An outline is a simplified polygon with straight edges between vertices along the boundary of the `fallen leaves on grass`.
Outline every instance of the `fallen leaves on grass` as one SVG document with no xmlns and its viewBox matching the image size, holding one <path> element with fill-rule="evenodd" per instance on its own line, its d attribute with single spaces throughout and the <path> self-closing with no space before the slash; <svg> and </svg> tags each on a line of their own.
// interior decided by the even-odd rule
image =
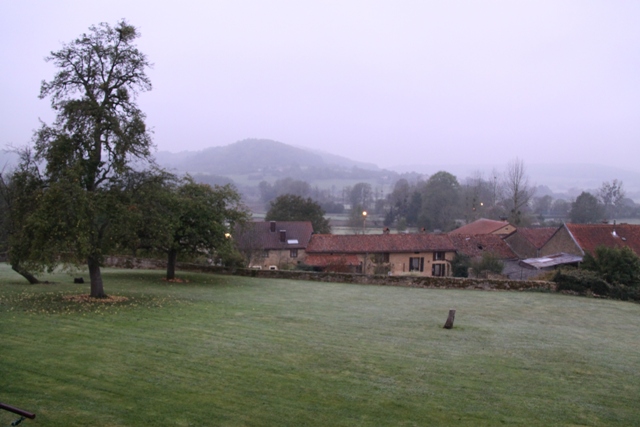
<svg viewBox="0 0 640 427">
<path fill-rule="evenodd" d="M 98 303 L 102 304 L 113 303 L 117 303 L 126 301 L 130 298 L 123 296 L 117 296 L 109 295 L 105 297 L 101 298 L 93 298 L 89 295 L 85 294 L 80 294 L 78 295 L 65 295 L 61 298 L 64 300 L 81 303 Z"/>
<path fill-rule="evenodd" d="M 161 280 L 171 283 L 189 283 L 189 280 L 185 279 L 173 278 L 175 279 L 168 279 L 164 278 Z"/>
<path fill-rule="evenodd" d="M 87 294 L 70 294 L 62 292 L 35 292 L 25 291 L 14 294 L 0 295 L 0 312 L 4 311 L 21 312 L 35 314 L 65 314 L 82 313 L 83 315 L 92 313 L 100 315 L 115 314 L 122 310 L 137 309 L 161 308 L 189 302 L 185 300 L 171 296 L 143 295 L 145 294 L 125 296 L 110 295 L 104 298 L 92 298 Z"/>
</svg>

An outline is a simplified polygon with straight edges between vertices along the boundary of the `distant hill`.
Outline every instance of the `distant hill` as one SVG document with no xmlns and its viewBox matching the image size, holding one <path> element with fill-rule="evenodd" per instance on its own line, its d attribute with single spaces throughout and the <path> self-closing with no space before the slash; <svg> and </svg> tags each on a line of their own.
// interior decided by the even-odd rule
<svg viewBox="0 0 640 427">
<path fill-rule="evenodd" d="M 246 174 L 299 169 L 349 168 L 358 167 L 363 169 L 380 170 L 375 165 L 352 161 L 344 157 L 297 147 L 272 140 L 262 139 L 248 139 L 225 146 L 208 148 L 200 151 L 187 151 L 176 153 L 161 151 L 156 154 L 156 160 L 161 165 L 179 172 L 202 173 L 207 173 L 219 175 L 229 175 Z"/>
</svg>

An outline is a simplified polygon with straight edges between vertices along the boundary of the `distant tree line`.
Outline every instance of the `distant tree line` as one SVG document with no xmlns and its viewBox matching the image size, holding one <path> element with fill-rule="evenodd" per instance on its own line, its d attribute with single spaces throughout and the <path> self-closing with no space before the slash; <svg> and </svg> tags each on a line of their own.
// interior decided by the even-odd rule
<svg viewBox="0 0 640 427">
<path fill-rule="evenodd" d="M 319 205 L 325 213 L 349 213 L 349 221 L 354 230 L 362 229 L 363 211 L 383 219 L 382 224 L 402 231 L 411 226 L 431 231 L 447 231 L 482 217 L 499 220 L 506 220 L 517 226 L 544 225 L 553 226 L 565 221 L 576 223 L 594 223 L 621 218 L 640 217 L 640 207 L 627 197 L 621 181 L 604 182 L 594 195 L 586 191 L 573 200 L 554 198 L 551 194 L 536 195 L 536 188 L 530 181 L 523 161 L 515 158 L 502 172 L 493 170 L 487 179 L 480 171 L 460 182 L 457 177 L 445 171 L 438 172 L 425 179 L 415 174 L 398 178 L 390 192 L 384 193 L 370 183 L 364 182 L 345 187 L 341 190 L 312 188 L 307 182 L 290 178 L 279 179 L 273 184 L 264 181 L 259 184 L 261 199 L 268 210 L 270 203 L 278 197 L 288 194 L 311 199 Z"/>
</svg>

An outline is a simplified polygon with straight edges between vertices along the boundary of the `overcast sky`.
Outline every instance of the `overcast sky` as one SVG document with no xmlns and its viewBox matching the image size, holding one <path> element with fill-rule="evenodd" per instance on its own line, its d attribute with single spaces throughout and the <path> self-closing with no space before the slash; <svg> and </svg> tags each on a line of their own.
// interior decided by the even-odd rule
<svg viewBox="0 0 640 427">
<path fill-rule="evenodd" d="M 314 148 L 387 167 L 404 164 L 473 164 L 503 165 L 518 156 L 527 163 L 598 163 L 636 170 L 640 156 L 640 1 L 448 1 L 349 1 L 142 1 L 0 0 L 0 74 L 2 78 L 0 105 L 0 146 L 28 144 L 40 118 L 50 123 L 53 117 L 48 101 L 37 99 L 41 80 L 53 78 L 55 68 L 43 58 L 88 30 L 89 25 L 105 22 L 115 25 L 121 17 L 138 27 L 142 35 L 137 44 L 155 66 L 149 73 L 154 89 L 140 95 L 138 100 L 153 130 L 157 149 L 178 152 L 228 144 L 247 138 L 267 138 L 294 145 Z"/>
</svg>

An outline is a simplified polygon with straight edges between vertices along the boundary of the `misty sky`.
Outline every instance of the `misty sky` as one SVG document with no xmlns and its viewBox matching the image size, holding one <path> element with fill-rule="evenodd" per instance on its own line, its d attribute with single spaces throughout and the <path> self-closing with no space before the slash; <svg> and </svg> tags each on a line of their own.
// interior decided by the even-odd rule
<svg viewBox="0 0 640 427">
<path fill-rule="evenodd" d="M 635 170 L 640 154 L 640 1 L 399 1 L 267 1 L 66 1 L 0 0 L 0 74 L 2 78 L 0 105 L 0 146 L 28 144 L 40 118 L 50 123 L 53 117 L 48 100 L 37 99 L 41 80 L 53 78 L 55 68 L 43 58 L 88 30 L 89 25 L 125 18 L 142 32 L 137 44 L 155 66 L 149 73 L 155 89 L 138 97 L 159 150 L 178 151 L 225 145 L 247 138 L 267 138 L 294 145 L 318 149 L 387 167 L 404 164 L 474 164 L 503 165 L 517 156 L 529 163 L 598 163 Z"/>
</svg>

